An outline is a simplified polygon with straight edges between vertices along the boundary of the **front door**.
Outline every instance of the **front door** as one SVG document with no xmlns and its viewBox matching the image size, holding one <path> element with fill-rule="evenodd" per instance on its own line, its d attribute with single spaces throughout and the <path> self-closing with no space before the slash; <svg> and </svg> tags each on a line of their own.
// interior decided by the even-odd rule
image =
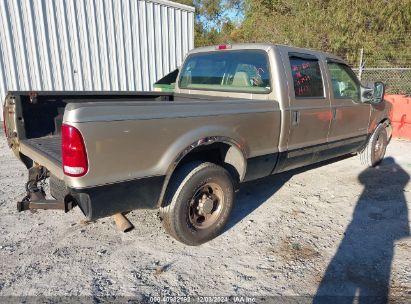
<svg viewBox="0 0 411 304">
<path fill-rule="evenodd" d="M 366 136 L 368 128 L 371 108 L 369 104 L 360 103 L 360 83 L 354 73 L 346 64 L 336 61 L 328 60 L 327 65 L 330 81 L 331 101 L 332 117 L 328 141 L 337 143 L 346 139 L 356 139 Z"/>
</svg>

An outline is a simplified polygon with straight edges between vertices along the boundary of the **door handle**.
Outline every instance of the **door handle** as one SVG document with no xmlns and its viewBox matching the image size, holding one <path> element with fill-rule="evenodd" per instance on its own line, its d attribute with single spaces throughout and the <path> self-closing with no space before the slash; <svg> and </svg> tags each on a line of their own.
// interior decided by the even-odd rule
<svg viewBox="0 0 411 304">
<path fill-rule="evenodd" d="M 335 121 L 336 119 L 337 113 L 337 109 L 336 108 L 332 108 L 332 120 Z"/>
<path fill-rule="evenodd" d="M 300 122 L 300 112 L 298 111 L 293 111 L 292 114 L 292 126 L 296 127 L 299 126 Z"/>
</svg>

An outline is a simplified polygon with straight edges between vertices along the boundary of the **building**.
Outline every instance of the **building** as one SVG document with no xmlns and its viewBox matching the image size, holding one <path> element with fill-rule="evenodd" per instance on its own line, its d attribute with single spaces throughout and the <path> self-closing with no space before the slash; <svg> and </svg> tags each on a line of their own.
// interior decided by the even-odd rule
<svg viewBox="0 0 411 304">
<path fill-rule="evenodd" d="M 0 0 L 0 19 L 2 23 L 0 30 L 0 98 L 2 103 L 8 90 L 50 90 L 57 91 L 62 90 L 120 91 L 151 90 L 154 82 L 180 65 L 186 53 L 194 47 L 194 8 L 165 0 L 67 0 L 57 1 L 51 0 L 35 1 L 13 0 Z"/>
</svg>

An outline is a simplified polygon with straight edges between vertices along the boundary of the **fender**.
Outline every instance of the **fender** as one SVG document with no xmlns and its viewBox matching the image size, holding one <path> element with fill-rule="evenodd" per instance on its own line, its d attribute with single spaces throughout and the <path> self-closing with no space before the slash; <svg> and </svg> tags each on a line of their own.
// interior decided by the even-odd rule
<svg viewBox="0 0 411 304">
<path fill-rule="evenodd" d="M 223 136 L 205 136 L 207 137 L 202 137 L 185 147 L 185 149 L 181 150 L 168 167 L 165 179 L 160 195 L 157 205 L 160 206 L 163 200 L 169 182 L 178 165 L 184 158 L 186 156 L 195 149 L 199 147 L 219 143 L 225 144 L 230 146 L 224 158 L 224 162 L 233 166 L 237 171 L 240 181 L 240 182 L 244 179 L 246 171 L 247 163 L 247 153 L 246 146 L 239 144 L 239 142 L 229 137 Z"/>
<path fill-rule="evenodd" d="M 388 128 L 391 125 L 390 120 L 390 113 L 392 109 L 392 104 L 385 100 L 379 104 L 371 106 L 371 114 L 369 126 L 368 130 L 368 134 L 372 134 L 379 124 L 384 123 Z M 389 128 L 387 130 L 388 133 L 390 131 Z"/>
</svg>

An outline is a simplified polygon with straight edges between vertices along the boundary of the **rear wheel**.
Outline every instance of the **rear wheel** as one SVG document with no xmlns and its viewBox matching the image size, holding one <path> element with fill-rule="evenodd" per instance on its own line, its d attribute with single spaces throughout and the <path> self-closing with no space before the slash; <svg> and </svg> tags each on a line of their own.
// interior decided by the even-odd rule
<svg viewBox="0 0 411 304">
<path fill-rule="evenodd" d="M 228 171 L 221 167 L 212 163 L 205 163 L 195 162 L 182 166 L 176 173 L 171 181 L 167 191 L 167 195 L 163 205 L 160 209 L 160 216 L 163 221 L 163 225 L 166 231 L 177 240 L 188 245 L 199 245 L 212 239 L 220 234 L 224 227 L 228 219 L 232 209 L 234 197 L 233 181 L 231 176 Z"/>
<path fill-rule="evenodd" d="M 385 155 L 386 149 L 388 142 L 388 138 L 386 129 L 384 125 L 380 123 L 371 136 L 365 148 L 360 153 L 360 159 L 363 164 L 369 167 L 374 167 L 381 162 Z"/>
</svg>

